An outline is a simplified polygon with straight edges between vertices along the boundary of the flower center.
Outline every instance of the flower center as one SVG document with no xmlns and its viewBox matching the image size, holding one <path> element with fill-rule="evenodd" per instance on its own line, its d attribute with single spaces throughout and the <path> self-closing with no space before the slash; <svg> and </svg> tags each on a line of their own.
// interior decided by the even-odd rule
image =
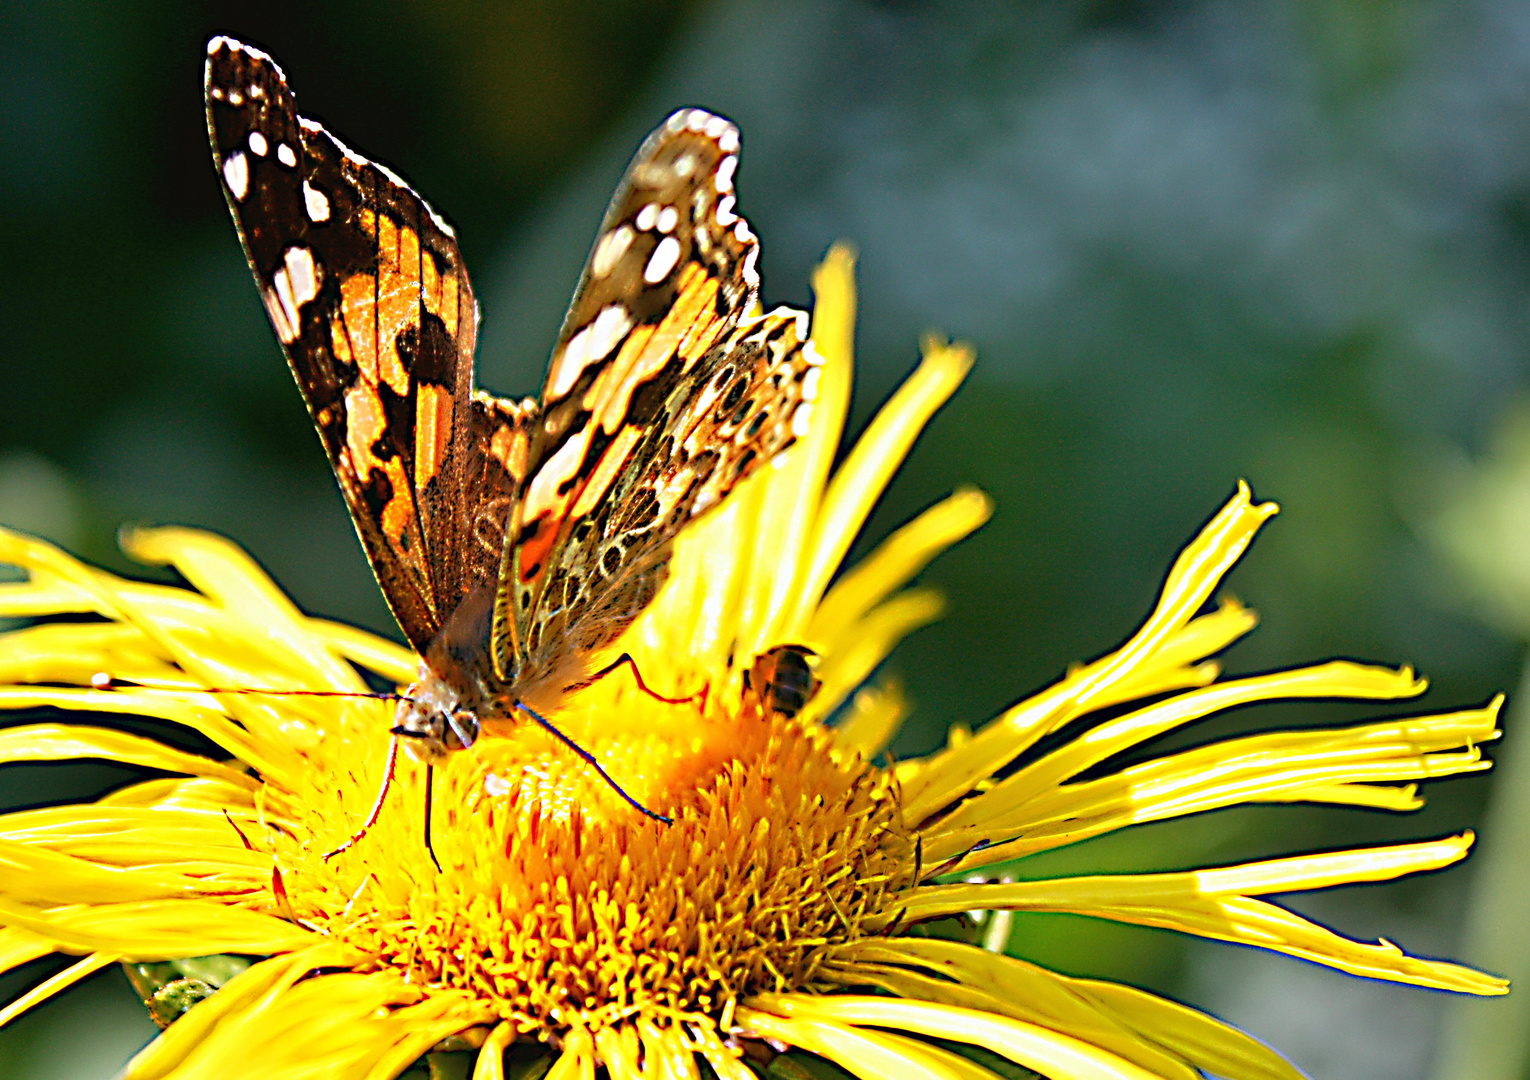
<svg viewBox="0 0 1530 1080">
<path fill-rule="evenodd" d="M 401 967 L 416 985 L 465 989 L 529 1033 L 566 1030 L 571 1009 L 596 1028 L 633 1016 L 718 1015 L 730 1002 L 764 990 L 787 990 L 810 984 L 824 948 L 859 937 L 861 917 L 907 881 L 912 850 L 898 825 L 896 801 L 882 771 L 834 752 L 823 729 L 767 713 L 747 695 L 742 705 L 658 703 L 617 674 L 576 696 L 552 720 L 595 755 L 609 775 L 640 803 L 675 819 L 670 827 L 643 818 L 573 753 L 532 724 L 501 724 L 435 772 L 431 843 L 443 869 L 437 873 L 423 845 L 423 767 L 402 761 L 389 803 L 372 833 L 328 864 L 317 853 L 335 847 L 368 797 L 375 771 L 315 770 L 317 790 L 303 797 L 312 834 L 277 852 L 298 915 L 361 950 L 379 967 Z"/>
</svg>

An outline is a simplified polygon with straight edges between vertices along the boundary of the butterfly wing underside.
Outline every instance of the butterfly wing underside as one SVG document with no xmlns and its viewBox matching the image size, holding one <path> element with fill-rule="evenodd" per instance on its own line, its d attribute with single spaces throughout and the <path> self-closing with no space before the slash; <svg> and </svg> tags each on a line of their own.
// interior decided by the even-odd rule
<svg viewBox="0 0 1530 1080">
<path fill-rule="evenodd" d="M 311 412 L 375 574 L 406 637 L 422 655 L 464 595 L 497 579 L 506 533 L 538 410 L 535 402 L 503 402 L 473 390 L 473 355 L 478 310 L 452 229 L 395 174 L 351 151 L 315 122 L 300 116 L 281 70 L 265 53 L 227 38 L 216 38 L 207 46 L 206 101 L 209 133 L 220 179 L 268 315 Z"/>
<path fill-rule="evenodd" d="M 543 414 L 530 443 L 527 476 L 506 550 L 495 614 L 494 661 L 505 680 L 522 687 L 578 671 L 577 660 L 613 641 L 647 605 L 663 581 L 675 533 L 805 430 L 807 404 L 816 386 L 816 355 L 807 343 L 806 315 L 785 309 L 756 317 L 758 239 L 735 208 L 734 180 L 739 144 L 737 129 L 721 118 L 693 108 L 676 113 L 649 137 L 630 165 L 603 221 L 552 356 L 542 400 Z"/>
</svg>

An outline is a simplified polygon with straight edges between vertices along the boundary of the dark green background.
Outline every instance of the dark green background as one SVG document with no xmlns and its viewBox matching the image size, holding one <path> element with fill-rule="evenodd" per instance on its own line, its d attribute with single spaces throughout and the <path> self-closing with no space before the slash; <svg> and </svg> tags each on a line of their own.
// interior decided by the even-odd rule
<svg viewBox="0 0 1530 1080">
<path fill-rule="evenodd" d="M 874 519 L 874 538 L 965 481 L 998 499 L 993 523 L 925 575 L 951 598 L 947 621 L 916 635 L 892 658 L 917 707 L 900 752 L 927 750 L 950 721 L 980 722 L 1079 659 L 1110 649 L 1144 616 L 1173 554 L 1243 478 L 1285 506 L 1231 584 L 1265 623 L 1229 660 L 1241 672 L 1342 655 L 1415 664 L 1435 681 L 1427 706 L 1476 704 L 1515 681 L 1520 648 L 1469 615 L 1442 560 L 1420 537 L 1439 460 L 1478 452 L 1527 380 L 1526 282 L 1530 253 L 1530 10 L 1513 0 L 1256 2 L 603 2 L 83 3 L 8 5 L 0 20 L 0 391 L 0 518 L 122 569 L 111 538 L 122 521 L 177 522 L 218 529 L 247 546 L 306 608 L 390 631 L 387 616 L 250 282 L 208 160 L 200 94 L 204 38 L 228 31 L 268 48 L 285 67 L 304 108 L 364 152 L 396 167 L 456 224 L 483 309 L 480 380 L 496 392 L 533 393 L 579 264 L 626 157 L 671 107 L 697 103 L 729 114 L 744 130 L 741 203 L 764 242 L 765 301 L 807 303 L 809 270 L 833 240 L 850 240 L 862 254 L 860 422 L 915 361 L 917 335 L 932 327 L 975 342 L 980 359 L 971 381 L 935 422 Z M 1069 971 L 1119 977 L 1213 1008 L 1281 1046 L 1322 1078 L 1423 1077 L 1441 998 L 1157 934 L 1058 918 L 1020 924 L 1016 950 Z M 1478 821 L 1490 783 L 1477 778 L 1434 787 L 1429 811 L 1411 818 L 1293 808 L 1231 813 L 1126 835 L 1053 860 L 1072 870 L 1180 867 L 1458 829 Z M 0 1076 L 106 1076 L 149 1032 L 113 972 L 0 1034 Z M 1294 901 L 1342 930 L 1442 956 L 1456 947 L 1467 873 Z M 120 780 L 110 769 L 9 770 L 0 802 L 33 804 Z M 1173 740 L 1178 745 L 1255 724 L 1335 722 L 1366 713 L 1318 705 L 1225 717 Z"/>
</svg>

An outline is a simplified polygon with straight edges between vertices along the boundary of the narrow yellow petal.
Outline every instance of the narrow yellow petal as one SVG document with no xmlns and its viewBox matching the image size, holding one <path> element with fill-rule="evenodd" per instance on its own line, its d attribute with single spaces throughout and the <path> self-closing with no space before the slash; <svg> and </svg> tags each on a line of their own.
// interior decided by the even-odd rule
<svg viewBox="0 0 1530 1080">
<path fill-rule="evenodd" d="M 845 752 L 857 754 L 868 761 L 888 746 L 909 710 L 899 682 L 889 679 L 875 685 L 861 687 L 844 708 L 842 717 L 832 730 L 836 745 Z"/>
<path fill-rule="evenodd" d="M 80 952 L 114 952 L 129 960 L 158 960 L 229 952 L 263 955 L 301 948 L 312 943 L 314 933 L 276 917 L 206 900 L 159 900 L 71 907 L 42 910 L 0 897 L 0 921 L 54 940 L 60 948 Z"/>
<path fill-rule="evenodd" d="M 1127 923 L 1157 927 L 1282 952 L 1362 976 L 1472 994 L 1495 995 L 1508 992 L 1505 981 L 1461 966 L 1411 957 L 1386 940 L 1373 945 L 1346 939 L 1285 909 L 1249 897 L 1266 893 L 1300 891 L 1356 882 L 1386 880 L 1412 873 L 1438 869 L 1463 858 L 1472 841 L 1469 834 L 1437 841 L 1274 860 L 1219 869 L 1163 874 L 1097 876 L 995 884 L 931 886 L 915 890 L 888 905 L 902 923 L 971 910 L 1016 910 L 1081 914 Z M 874 919 L 867 929 L 881 929 Z"/>
<path fill-rule="evenodd" d="M 1076 669 L 1053 686 L 1018 705 L 974 735 L 965 745 L 935 754 L 904 790 L 905 819 L 918 823 L 958 799 L 1047 734 L 1094 709 L 1114 702 L 1113 687 L 1124 679 L 1142 678 L 1141 670 L 1154 664 L 1157 650 L 1176 647 L 1177 633 L 1189 623 L 1217 586 L 1222 576 L 1237 562 L 1260 527 L 1279 509 L 1272 503 L 1254 505 L 1247 485 L 1240 482 L 1235 495 L 1176 559 L 1153 613 L 1124 646 L 1099 660 Z"/>
<path fill-rule="evenodd" d="M 1201 1080 L 1199 1073 L 1182 1060 L 1132 1033 L 1097 1007 L 1085 1008 L 1079 996 L 1058 985 L 1040 1000 L 1029 1000 L 1013 985 L 1008 997 L 1000 997 L 989 991 L 888 965 L 855 963 L 842 966 L 825 965 L 824 975 L 849 987 L 875 987 L 902 998 L 964 1008 L 1004 1016 L 1064 1033 L 1132 1061 L 1152 1074 L 1171 1080 Z M 1068 1003 L 1057 1009 L 1064 997 Z M 1041 980 L 1034 979 L 1028 989 Z"/>
<path fill-rule="evenodd" d="M 125 529 L 120 539 L 123 550 L 137 561 L 150 565 L 172 565 L 197 589 L 227 611 L 236 612 L 250 623 L 265 628 L 273 641 L 279 641 L 284 649 L 301 648 L 308 620 L 244 551 L 223 537 L 204 531 L 173 527 Z M 356 682 L 355 672 L 326 650 L 310 650 L 303 656 L 318 674 L 317 681 L 344 689 Z"/>
<path fill-rule="evenodd" d="M 218 1026 L 226 1021 L 237 1022 L 238 1018 L 282 987 L 291 985 L 310 971 L 328 964 L 343 964 L 350 959 L 346 952 L 328 943 L 322 943 L 308 949 L 258 962 L 225 983 L 217 993 L 199 1002 L 134 1057 L 124 1069 L 121 1080 L 160 1080 L 186 1060 Z"/>
<path fill-rule="evenodd" d="M 345 624 L 321 619 L 308 619 L 307 626 L 309 633 L 323 640 L 332 651 L 401 685 L 412 681 L 418 669 L 419 659 L 413 650 L 378 636 Z"/>
<path fill-rule="evenodd" d="M 1011 775 L 941 819 L 935 827 L 941 831 L 987 822 L 1013 812 L 1018 806 L 1120 752 L 1217 712 L 1262 701 L 1322 698 L 1391 699 L 1414 696 L 1424 688 L 1409 668 L 1399 670 L 1335 661 L 1326 664 L 1229 681 L 1186 692 L 1098 726 Z"/>
<path fill-rule="evenodd" d="M 191 695 L 175 695 L 149 690 L 101 691 L 89 689 L 14 687 L 0 687 L 0 710 L 51 707 L 73 711 L 139 715 L 171 721 L 203 734 L 232 755 L 265 775 L 287 780 L 301 765 L 301 760 L 278 744 L 254 739 L 245 729 L 213 709 L 199 704 Z"/>
<path fill-rule="evenodd" d="M 829 712 L 866 680 L 897 644 L 913 630 L 938 619 L 944 609 L 944 598 L 934 589 L 910 589 L 898 594 L 875 608 L 860 620 L 845 641 L 836 643 L 820 665 L 817 673 L 822 683 L 814 711 Z"/>
<path fill-rule="evenodd" d="M 1261 1043 L 1209 1016 L 1148 993 L 1097 981 L 1073 978 L 1027 962 L 954 941 L 893 937 L 866 938 L 835 953 L 845 965 L 845 982 L 852 985 L 856 971 L 871 963 L 879 970 L 920 968 L 940 977 L 936 989 L 972 988 L 999 1005 L 989 1010 L 1042 1024 L 1120 1054 L 1156 1074 L 1168 1075 L 1180 1058 L 1204 1071 L 1238 1080 L 1302 1080 L 1299 1071 Z"/>
<path fill-rule="evenodd" d="M 739 1019 L 754 1035 L 792 1046 L 826 1058 L 862 1080 L 968 1080 L 972 1074 L 957 1070 L 928 1056 L 912 1057 L 904 1047 L 890 1040 L 885 1033 L 861 1031 L 849 1026 L 806 1019 L 786 1018 L 750 1009 L 739 1009 Z"/>
<path fill-rule="evenodd" d="M 119 957 L 108 954 L 94 953 L 64 969 L 10 1002 L 0 1010 L 0 1028 L 15 1018 L 93 973 L 118 962 Z"/>
<path fill-rule="evenodd" d="M 1303 1074 L 1272 1049 L 1245 1033 L 1208 1015 L 1161 997 L 1119 983 L 1083 979 L 1073 981 L 1081 989 L 1101 1002 L 1137 1029 L 1191 1060 L 1202 1072 L 1232 1080 L 1303 1080 Z"/>
<path fill-rule="evenodd" d="M 140 901 L 215 895 L 228 897 L 253 892 L 265 875 L 205 859 L 189 866 L 167 864 L 133 867 L 107 866 L 52 851 L 39 845 L 0 841 L 0 895 L 4 902 L 41 907 Z"/>
<path fill-rule="evenodd" d="M 14 927 L 0 926 L 0 974 L 4 973 L 47 955 L 55 951 L 53 943 L 45 938 L 30 932 Z"/>
<path fill-rule="evenodd" d="M 487 1036 L 476 1058 L 471 1080 L 504 1080 L 503 1057 L 506 1050 L 516 1037 L 514 1028 L 507 1022 L 500 1022 Z"/>
<path fill-rule="evenodd" d="M 752 569 L 749 585 L 740 597 L 739 646 L 746 658 L 779 643 L 803 643 L 817 594 L 809 570 L 809 555 L 818 541 L 825 486 L 838 453 L 848 411 L 853 371 L 853 339 L 856 297 L 853 253 L 845 245 L 834 245 L 811 277 L 815 300 L 811 328 L 811 346 L 822 362 L 809 433 L 769 470 L 752 542 L 731 552 L 729 557 L 742 560 Z"/>
<path fill-rule="evenodd" d="M 959 386 L 972 366 L 973 352 L 968 346 L 941 344 L 932 340 L 925 342 L 924 357 L 919 367 L 904 381 L 870 423 L 828 485 L 816 522 L 814 545 L 808 557 L 806 573 L 799 594 L 800 609 L 795 624 L 809 626 L 811 614 L 868 514 L 926 423 Z"/>
<path fill-rule="evenodd" d="M 815 613 L 806 638 L 811 643 L 840 641 L 865 614 L 917 574 L 930 560 L 985 523 L 992 514 L 992 500 L 976 489 L 965 487 L 929 509 L 888 537 L 868 556 L 851 569 L 828 591 Z"/>
<path fill-rule="evenodd" d="M 748 1011 L 740 1010 L 740 1023 L 757 1030 L 761 1015 L 777 1015 L 834 1025 L 872 1025 L 979 1045 L 1056 1080 L 1159 1080 L 1153 1074 L 1123 1058 L 1062 1033 L 1014 1019 L 961 1008 L 900 999 L 846 995 L 818 996 L 765 994 L 753 1000 Z"/>
<path fill-rule="evenodd" d="M 111 729 L 59 724 L 36 724 L 0 730 L 0 764 L 27 761 L 53 761 L 83 758 L 96 758 L 191 775 L 214 777 L 230 784 L 253 790 L 259 782 L 241 771 L 198 755 L 176 750 L 159 741 Z"/>
</svg>

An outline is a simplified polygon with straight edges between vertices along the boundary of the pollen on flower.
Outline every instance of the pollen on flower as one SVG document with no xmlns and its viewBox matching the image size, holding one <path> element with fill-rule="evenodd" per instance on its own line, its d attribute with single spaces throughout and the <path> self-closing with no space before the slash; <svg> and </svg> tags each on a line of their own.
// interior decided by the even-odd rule
<svg viewBox="0 0 1530 1080">
<path fill-rule="evenodd" d="M 588 766 L 529 723 L 505 729 L 438 769 L 434 790 L 433 845 L 444 871 L 436 873 L 423 846 L 423 770 L 402 764 L 396 794 L 375 830 L 334 861 L 322 858 L 354 824 L 321 807 L 360 806 L 375 792 L 377 766 L 313 770 L 315 790 L 298 801 L 315 809 L 272 845 L 291 904 L 302 921 L 367 955 L 370 968 L 398 970 L 413 984 L 465 990 L 526 1033 L 556 1034 L 574 1013 L 593 1030 L 633 1017 L 710 1016 L 752 994 L 809 985 L 826 947 L 851 942 L 888 894 L 910 885 L 910 850 L 885 773 L 834 749 L 825 729 L 764 711 L 748 694 L 742 702 L 668 705 L 621 683 L 618 674 L 581 693 L 556 718 L 634 797 L 675 819 L 668 828 L 635 814 Z"/>
</svg>

